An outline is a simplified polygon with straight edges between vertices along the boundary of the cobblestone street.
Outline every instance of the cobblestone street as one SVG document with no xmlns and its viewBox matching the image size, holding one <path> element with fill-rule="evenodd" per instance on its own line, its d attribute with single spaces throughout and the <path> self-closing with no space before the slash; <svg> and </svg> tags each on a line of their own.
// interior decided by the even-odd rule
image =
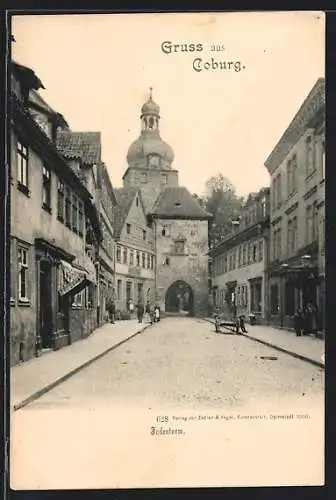
<svg viewBox="0 0 336 500">
<path fill-rule="evenodd" d="M 28 488 L 85 488 L 152 487 L 167 485 L 185 486 L 194 482 L 195 474 L 200 478 L 199 485 L 259 485 L 258 478 L 263 477 L 263 484 L 306 484 L 322 476 L 323 463 L 316 469 L 316 454 L 323 456 L 323 410 L 324 370 L 263 345 L 243 336 L 216 334 L 212 324 L 198 319 L 168 318 L 110 352 L 33 402 L 12 414 L 12 486 Z M 182 429 L 182 436 L 152 437 L 150 432 L 154 425 L 157 429 L 172 428 Z M 304 469 L 297 470 L 294 466 L 303 453 L 307 457 Z M 158 467 L 151 461 L 160 455 L 166 467 Z M 305 415 L 303 420 L 295 422 L 295 412 Z M 222 414 L 222 420 L 208 421 Z M 290 415 L 285 419 L 271 415 Z M 209 461 L 214 465 L 210 468 L 204 468 Z M 160 421 L 166 415 L 169 422 Z M 259 458 L 254 462 L 256 450 Z"/>
<path fill-rule="evenodd" d="M 271 404 L 277 403 L 305 405 L 315 405 L 322 402 L 324 377 L 323 371 L 304 362 L 240 336 L 229 334 L 215 334 L 213 326 L 201 320 L 192 319 L 170 318 L 161 322 L 142 336 L 135 338 L 121 346 L 39 399 L 27 408 L 88 407 L 94 409 L 101 405 L 115 407 L 119 405 L 152 409 L 166 407 L 178 408 L 207 409 L 212 408 L 231 409 L 260 404 L 262 400 Z M 273 356 L 277 359 L 266 359 Z"/>
</svg>

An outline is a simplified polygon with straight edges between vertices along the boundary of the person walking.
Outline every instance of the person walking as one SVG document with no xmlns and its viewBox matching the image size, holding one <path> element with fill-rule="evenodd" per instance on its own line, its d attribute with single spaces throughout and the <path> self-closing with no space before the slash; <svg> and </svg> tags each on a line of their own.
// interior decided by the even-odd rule
<svg viewBox="0 0 336 500">
<path fill-rule="evenodd" d="M 243 333 L 247 333 L 247 331 L 245 325 L 245 319 L 243 315 L 239 317 L 239 324 L 240 328 Z"/>
<path fill-rule="evenodd" d="M 147 321 L 152 324 L 152 315 L 151 308 L 149 300 L 147 300 L 145 311 L 146 315 L 146 321 Z"/>
<path fill-rule="evenodd" d="M 142 323 L 144 314 L 144 307 L 141 301 L 139 299 L 137 306 L 137 314 L 138 322 L 141 323 Z"/>
</svg>

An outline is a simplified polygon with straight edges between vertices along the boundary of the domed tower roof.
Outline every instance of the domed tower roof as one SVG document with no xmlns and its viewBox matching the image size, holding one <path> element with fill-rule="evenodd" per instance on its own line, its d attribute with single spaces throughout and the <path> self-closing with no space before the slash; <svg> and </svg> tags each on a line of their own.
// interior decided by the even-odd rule
<svg viewBox="0 0 336 500">
<path fill-rule="evenodd" d="M 158 104 L 152 99 L 152 89 L 150 89 L 150 94 L 149 98 L 144 104 L 141 109 L 141 135 L 129 147 L 127 155 L 127 162 L 130 167 L 157 167 L 170 168 L 174 158 L 174 153 L 172 148 L 161 138 L 159 130 L 160 108 Z"/>
<path fill-rule="evenodd" d="M 141 109 L 141 118 L 145 115 L 151 115 L 155 116 L 160 117 L 160 108 L 158 104 L 153 100 L 152 95 L 152 88 L 150 88 L 150 94 L 149 98 L 146 103 L 144 103 Z"/>
</svg>

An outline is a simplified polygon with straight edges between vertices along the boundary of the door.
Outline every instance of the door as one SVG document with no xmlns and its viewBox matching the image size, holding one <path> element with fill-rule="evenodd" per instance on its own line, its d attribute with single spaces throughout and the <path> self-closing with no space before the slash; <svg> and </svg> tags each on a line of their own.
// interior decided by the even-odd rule
<svg viewBox="0 0 336 500">
<path fill-rule="evenodd" d="M 40 332 L 42 349 L 48 348 L 52 348 L 52 311 L 51 282 L 51 263 L 44 261 L 40 261 L 40 291 L 39 289 L 40 297 Z"/>
</svg>

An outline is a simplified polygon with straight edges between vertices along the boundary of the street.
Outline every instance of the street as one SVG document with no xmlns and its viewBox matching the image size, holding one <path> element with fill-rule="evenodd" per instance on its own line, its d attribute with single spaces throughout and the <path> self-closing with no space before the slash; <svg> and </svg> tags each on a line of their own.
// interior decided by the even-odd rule
<svg viewBox="0 0 336 500">
<path fill-rule="evenodd" d="M 167 318 L 116 349 L 22 409 L 12 413 L 11 434 L 11 486 L 18 489 L 111 488 L 181 486 L 238 486 L 319 484 L 323 479 L 324 437 L 323 433 L 324 412 L 323 401 L 324 371 L 314 366 L 240 336 L 216 334 L 212 324 L 197 319 Z M 165 430 L 176 435 L 164 435 Z"/>
<path fill-rule="evenodd" d="M 25 410 L 41 408 L 96 408 L 102 405 L 115 407 L 128 405 L 145 409 L 159 409 L 163 407 L 187 409 L 230 409 L 259 406 L 261 401 L 279 404 L 318 405 L 323 401 L 323 372 L 318 368 L 240 336 L 229 334 L 214 334 L 214 326 L 201 320 L 184 318 L 167 318 L 146 332 L 146 334 L 124 344 L 36 401 Z M 277 357 L 277 359 L 261 359 L 265 356 Z"/>
</svg>

